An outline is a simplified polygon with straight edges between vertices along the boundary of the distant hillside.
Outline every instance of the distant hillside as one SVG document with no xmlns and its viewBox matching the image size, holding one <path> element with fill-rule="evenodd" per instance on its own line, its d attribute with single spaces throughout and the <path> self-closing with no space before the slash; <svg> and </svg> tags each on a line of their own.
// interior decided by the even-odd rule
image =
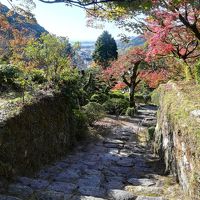
<svg viewBox="0 0 200 200">
<path fill-rule="evenodd" d="M 124 42 L 120 40 L 117 41 L 118 50 L 121 51 L 121 50 L 125 50 L 131 47 L 138 46 L 140 46 L 144 44 L 145 43 L 145 39 L 141 36 L 136 36 L 138 37 L 132 37 L 128 40 L 130 41 Z"/>
<path fill-rule="evenodd" d="M 84 61 L 85 65 L 87 65 L 91 63 L 92 59 L 92 54 L 95 48 L 95 41 L 83 41 L 82 43 L 81 41 L 81 46 L 80 55 L 81 57 Z M 118 50 L 119 54 L 123 53 L 123 52 L 131 47 L 143 45 L 145 43 L 145 39 L 143 37 L 139 36 L 135 37 L 131 37 L 129 41 L 127 42 L 123 42 L 119 40 L 116 41 L 118 48 Z"/>
<path fill-rule="evenodd" d="M 11 27 L 20 31 L 24 30 L 25 36 L 29 36 L 38 37 L 44 32 L 47 32 L 43 27 L 38 24 L 35 18 L 33 18 L 30 20 L 26 17 L 10 10 L 8 7 L 0 3 L 0 20 L 7 20 L 6 23 Z M 1 30 L 2 26 L 1 28 L 0 26 L 0 36 L 3 36 L 5 39 L 5 32 Z M 12 35 L 6 35 L 6 38 L 8 39 L 7 37 L 12 37 Z"/>
<path fill-rule="evenodd" d="M 129 40 L 125 42 L 120 40 L 116 40 L 117 46 L 119 51 L 122 50 L 123 50 L 127 49 L 131 47 L 143 45 L 145 43 L 145 39 L 143 37 L 139 36 L 135 37 L 130 37 L 130 39 Z M 95 47 L 95 41 L 85 41 L 81 42 L 81 48 L 84 49 L 89 49 L 91 50 L 92 48 L 92 51 Z"/>
</svg>

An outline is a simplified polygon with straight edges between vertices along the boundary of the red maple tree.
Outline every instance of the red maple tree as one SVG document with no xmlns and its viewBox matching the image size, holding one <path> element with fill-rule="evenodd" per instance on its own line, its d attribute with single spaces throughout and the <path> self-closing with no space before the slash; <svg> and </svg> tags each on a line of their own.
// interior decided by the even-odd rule
<svg viewBox="0 0 200 200">
<path fill-rule="evenodd" d="M 145 38 L 147 39 L 148 47 L 146 57 L 146 61 L 159 58 L 160 57 L 164 57 L 170 55 L 176 57 L 182 60 L 184 64 L 187 68 L 192 77 L 192 72 L 191 63 L 194 63 L 196 59 L 200 57 L 199 45 L 200 31 L 200 12 L 198 8 L 191 3 L 191 1 L 181 1 L 175 4 L 173 1 L 167 0 L 164 7 L 157 7 L 152 11 L 150 16 L 146 19 L 146 27 Z M 157 1 L 154 1 L 155 6 L 161 3 Z"/>
<path fill-rule="evenodd" d="M 115 82 L 117 79 L 117 83 L 115 87 L 122 86 L 121 82 L 123 82 L 123 86 L 126 85 L 129 89 L 130 107 L 136 107 L 134 98 L 135 90 L 136 86 L 140 83 L 141 79 L 139 78 L 139 74 L 140 68 L 145 58 L 145 49 L 140 47 L 137 47 L 130 50 L 125 54 L 120 56 L 117 60 L 112 63 L 110 67 L 103 71 L 105 81 L 106 80 L 107 81 L 114 78 Z"/>
</svg>

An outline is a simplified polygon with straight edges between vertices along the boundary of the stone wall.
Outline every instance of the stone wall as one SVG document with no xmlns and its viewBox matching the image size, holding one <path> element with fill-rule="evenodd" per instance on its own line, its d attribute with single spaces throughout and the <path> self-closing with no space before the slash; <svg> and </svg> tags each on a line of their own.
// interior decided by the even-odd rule
<svg viewBox="0 0 200 200">
<path fill-rule="evenodd" d="M 158 152 L 165 162 L 165 172 L 175 175 L 183 188 L 183 191 L 188 195 L 188 199 L 196 200 L 200 200 L 200 86 L 198 86 L 180 83 L 176 84 L 172 82 L 168 82 L 168 83 L 159 87 L 152 97 L 153 101 L 159 105 L 159 108 L 157 116 L 158 118 L 156 129 L 155 138 L 155 150 Z"/>
<path fill-rule="evenodd" d="M 87 127 L 84 119 L 78 111 L 74 112 L 67 98 L 59 94 L 55 95 L 51 95 L 40 98 L 26 105 L 16 107 L 16 105 L 9 110 L 9 108 L 1 109 L 1 113 L 4 113 L 4 117 L 1 116 L 0 125 L 0 177 L 11 177 L 15 175 L 29 175 L 42 166 L 58 159 L 65 155 L 68 150 L 75 144 L 77 140 L 83 137 L 87 130 Z"/>
</svg>

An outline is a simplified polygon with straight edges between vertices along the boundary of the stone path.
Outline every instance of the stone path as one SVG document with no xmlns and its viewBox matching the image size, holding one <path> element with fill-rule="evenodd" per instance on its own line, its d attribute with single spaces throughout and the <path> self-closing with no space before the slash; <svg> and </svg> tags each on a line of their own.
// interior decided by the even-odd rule
<svg viewBox="0 0 200 200">
<path fill-rule="evenodd" d="M 96 124 L 99 126 L 104 126 L 111 129 L 111 133 L 86 145 L 80 146 L 63 160 L 43 169 L 32 178 L 24 177 L 18 177 L 15 182 L 9 185 L 5 194 L 0 195 L 0 200 L 103 200 L 107 199 L 114 200 L 164 200 L 163 193 L 164 177 L 157 174 L 158 164 L 158 158 L 154 156 L 149 148 L 146 144 L 144 138 L 138 133 L 144 130 L 144 126 L 155 122 L 155 116 L 156 112 L 154 108 L 144 106 L 139 110 L 139 114 L 132 120 L 128 121 L 122 118 L 118 120 L 107 118 Z"/>
</svg>

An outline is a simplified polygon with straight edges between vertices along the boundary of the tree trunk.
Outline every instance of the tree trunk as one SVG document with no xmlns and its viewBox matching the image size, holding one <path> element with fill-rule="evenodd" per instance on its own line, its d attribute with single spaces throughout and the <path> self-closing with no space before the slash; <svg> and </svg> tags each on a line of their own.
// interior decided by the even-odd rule
<svg viewBox="0 0 200 200">
<path fill-rule="evenodd" d="M 130 99 L 129 105 L 132 109 L 132 107 L 135 108 L 136 108 L 135 99 L 135 88 L 133 84 L 131 84 L 129 97 Z"/>
<path fill-rule="evenodd" d="M 139 61 L 135 63 L 133 68 L 132 69 L 132 75 L 130 77 L 130 81 L 127 80 L 124 73 L 123 77 L 122 75 L 123 81 L 127 86 L 128 86 L 130 91 L 129 92 L 129 106 L 132 108 L 136 108 L 135 97 L 135 89 L 138 84 L 140 81 L 139 79 L 137 82 L 138 73 L 138 69 L 141 62 L 142 61 Z"/>
</svg>

